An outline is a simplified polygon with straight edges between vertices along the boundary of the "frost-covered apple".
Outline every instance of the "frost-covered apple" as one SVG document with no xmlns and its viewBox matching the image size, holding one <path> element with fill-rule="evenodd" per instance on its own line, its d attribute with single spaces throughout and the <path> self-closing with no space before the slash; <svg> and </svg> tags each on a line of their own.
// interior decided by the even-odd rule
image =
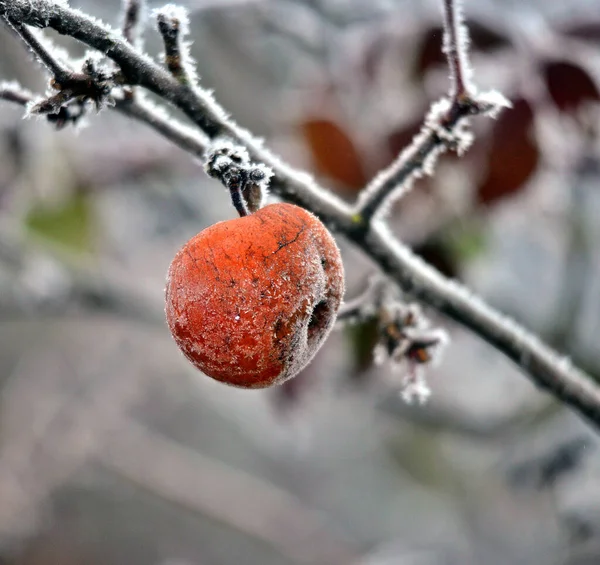
<svg viewBox="0 0 600 565">
<path fill-rule="evenodd" d="M 169 268 L 166 290 L 166 314 L 168 325 L 179 348 L 196 367 L 214 379 L 235 386 L 247 388 L 261 388 L 281 383 L 294 376 L 309 363 L 333 327 L 344 291 L 344 275 L 340 252 L 332 236 L 320 220 L 306 210 L 290 204 L 279 203 L 267 206 L 248 216 L 218 223 L 204 230 L 191 239 L 179 250 Z"/>
</svg>

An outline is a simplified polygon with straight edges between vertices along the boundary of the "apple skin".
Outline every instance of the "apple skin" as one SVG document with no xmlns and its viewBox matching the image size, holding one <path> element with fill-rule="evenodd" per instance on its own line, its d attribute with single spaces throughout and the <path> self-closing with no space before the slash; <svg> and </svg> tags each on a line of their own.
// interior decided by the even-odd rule
<svg viewBox="0 0 600 565">
<path fill-rule="evenodd" d="M 276 203 L 262 208 L 250 215 L 218 223 L 207 228 L 192 238 L 178 251 L 169 268 L 166 289 L 166 316 L 168 325 L 177 345 L 188 359 L 205 374 L 223 383 L 242 388 L 263 388 L 282 383 L 298 374 L 312 359 L 333 327 L 344 292 L 344 273 L 340 252 L 333 237 L 318 218 L 304 209 L 288 203 Z"/>
</svg>

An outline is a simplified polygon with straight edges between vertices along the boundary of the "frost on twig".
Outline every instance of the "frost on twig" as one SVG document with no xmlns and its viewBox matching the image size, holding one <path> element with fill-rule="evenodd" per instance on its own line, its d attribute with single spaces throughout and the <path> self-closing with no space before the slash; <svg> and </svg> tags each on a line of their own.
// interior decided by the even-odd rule
<svg viewBox="0 0 600 565">
<path fill-rule="evenodd" d="M 16 103 L 28 109 L 26 115 L 31 115 L 31 108 L 40 102 L 43 98 L 35 95 L 22 87 L 16 81 L 0 83 L 0 99 Z M 56 113 L 47 113 L 46 117 L 49 123 L 59 130 L 70 124 L 76 124 L 84 114 L 84 106 L 78 101 L 74 101 L 60 107 Z"/>
<path fill-rule="evenodd" d="M 273 174 L 272 170 L 264 164 L 252 163 L 246 149 L 242 146 L 236 145 L 228 138 L 218 138 L 206 152 L 205 170 L 209 176 L 219 179 L 230 192 L 233 204 L 240 216 L 245 216 L 256 211 L 264 204 L 270 179 Z"/>
<path fill-rule="evenodd" d="M 15 21 L 5 16 L 4 18 L 9 27 L 19 36 L 27 46 L 41 65 L 45 67 L 53 78 L 60 83 L 67 80 L 71 72 L 65 61 L 69 59 L 64 51 L 58 48 L 45 38 L 36 30 L 31 30 L 26 26 Z"/>
<path fill-rule="evenodd" d="M 16 81 L 4 81 L 0 83 L 0 99 L 15 103 L 24 106 L 29 103 L 30 103 L 34 95 L 28 90 L 24 88 Z"/>
<path fill-rule="evenodd" d="M 433 173 L 438 157 L 449 149 L 454 148 L 461 153 L 465 152 L 470 146 L 473 140 L 472 134 L 466 129 L 464 120 L 458 117 L 451 122 L 445 119 L 453 103 L 447 98 L 443 98 L 431 107 L 421 130 L 411 143 L 388 168 L 381 171 L 361 193 L 358 200 L 357 209 L 366 223 L 376 214 L 380 215 L 385 213 L 393 202 L 397 200 L 410 190 L 415 180 Z"/>
<path fill-rule="evenodd" d="M 342 306 L 337 320 L 352 322 L 374 320 L 377 326 L 377 343 L 374 350 L 374 361 L 376 365 L 388 364 L 390 370 L 401 375 L 401 395 L 405 402 L 411 403 L 415 400 L 422 404 L 427 401 L 431 393 L 425 377 L 425 368 L 436 364 L 448 342 L 448 335 L 443 329 L 431 327 L 430 323 L 417 304 L 408 304 L 401 300 L 397 290 L 387 281 L 381 278 L 372 278 L 365 292 L 353 301 Z"/>
<path fill-rule="evenodd" d="M 105 105 L 115 103 L 110 93 L 115 85 L 115 74 L 101 64 L 101 57 L 95 53 L 86 56 L 79 71 L 73 71 L 68 63 L 69 59 L 35 31 L 28 28 L 24 25 L 5 18 L 8 23 L 21 38 L 51 75 L 47 96 L 36 100 L 31 97 L 26 102 L 22 96 L 18 101 L 26 103 L 27 115 L 46 115 L 49 122 L 55 125 L 58 130 L 69 124 L 76 124 L 85 114 L 91 102 L 100 111 Z"/>
<path fill-rule="evenodd" d="M 497 91 L 478 95 L 476 87 L 471 83 L 471 71 L 468 56 L 469 37 L 467 28 L 464 24 L 459 0 L 443 0 L 444 26 L 444 37 L 443 50 L 447 58 L 451 82 L 448 96 L 433 104 L 418 135 L 413 139 L 411 143 L 388 168 L 381 171 L 361 193 L 356 206 L 356 216 L 363 225 L 367 226 L 373 217 L 383 215 L 399 199 L 411 189 L 415 180 L 425 175 L 431 175 L 439 156 L 448 151 L 454 151 L 461 155 L 468 150 L 473 141 L 473 136 L 468 127 L 468 118 L 477 115 L 496 117 L 503 108 L 510 106 L 509 102 Z"/>
<path fill-rule="evenodd" d="M 61 81 L 51 78 L 50 85 L 51 89 L 55 90 L 57 94 L 52 94 L 43 100 L 32 105 L 29 109 L 29 114 L 57 114 L 65 106 L 74 104 L 80 107 L 82 116 L 88 103 L 92 103 L 98 112 L 107 105 L 114 105 L 114 100 L 110 94 L 115 85 L 114 74 L 100 63 L 100 58 L 94 54 L 87 57 L 84 61 L 80 72 L 72 72 Z"/>
<path fill-rule="evenodd" d="M 189 34 L 189 17 L 187 11 L 182 7 L 171 4 L 164 7 L 153 11 L 157 21 L 158 30 L 162 37 L 164 45 L 165 51 L 164 57 L 166 66 L 174 77 L 179 83 L 192 86 L 196 84 L 197 80 L 195 69 L 189 53 L 189 42 L 183 40 L 184 37 Z"/>
<path fill-rule="evenodd" d="M 412 187 L 414 182 L 421 177 L 433 175 L 438 158 L 447 151 L 455 151 L 459 156 L 465 153 L 473 143 L 474 137 L 468 127 L 468 117 L 475 115 L 486 115 L 495 118 L 502 109 L 511 105 L 500 93 L 493 91 L 459 103 L 448 98 L 443 98 L 432 105 L 421 129 L 410 144 L 388 168 L 381 171 L 361 193 L 357 205 L 357 212 L 364 223 L 368 223 L 374 216 L 384 215 L 393 203 L 406 194 Z"/>
<path fill-rule="evenodd" d="M 50 79 L 50 88 L 47 96 L 39 100 L 35 100 L 27 105 L 27 116 L 40 115 L 46 115 L 49 122 L 53 124 L 57 129 L 61 129 L 67 125 L 76 125 L 86 114 L 92 104 L 98 112 L 108 105 L 114 105 L 114 99 L 111 94 L 115 84 L 113 73 L 99 63 L 100 58 L 94 54 L 87 57 L 84 61 L 80 72 L 72 72 L 60 81 L 54 79 Z"/>
<path fill-rule="evenodd" d="M 475 92 L 475 86 L 471 83 L 472 71 L 468 58 L 469 34 L 463 18 L 461 0 L 443 0 L 444 36 L 442 49 L 447 59 L 450 72 L 451 87 L 450 92 L 453 99 L 459 100 L 468 97 Z"/>
<path fill-rule="evenodd" d="M 135 48 L 141 48 L 141 34 L 143 27 L 142 22 L 145 5 L 144 0 L 123 0 L 122 7 L 122 34 L 126 41 Z M 135 96 L 135 88 L 127 86 L 123 88 L 123 92 L 126 99 L 133 100 Z"/>
</svg>

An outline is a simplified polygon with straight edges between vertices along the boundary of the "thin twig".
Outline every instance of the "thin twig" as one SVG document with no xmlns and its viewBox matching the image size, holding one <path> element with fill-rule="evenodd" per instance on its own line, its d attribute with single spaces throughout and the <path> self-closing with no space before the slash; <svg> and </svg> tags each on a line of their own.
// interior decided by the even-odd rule
<svg viewBox="0 0 600 565">
<path fill-rule="evenodd" d="M 381 215 L 396 201 L 406 194 L 411 188 L 415 180 L 427 174 L 431 174 L 439 156 L 453 147 L 462 152 L 470 145 L 472 138 L 468 132 L 459 130 L 462 123 L 467 116 L 479 113 L 476 105 L 472 103 L 449 103 L 446 99 L 433 106 L 420 132 L 413 141 L 388 168 L 380 171 L 361 193 L 356 206 L 355 220 L 367 227 L 375 216 Z"/>
<path fill-rule="evenodd" d="M 405 291 L 475 332 L 522 367 L 536 385 L 547 390 L 600 428 L 600 387 L 588 377 L 523 328 L 500 314 L 457 283 L 450 281 L 417 257 L 390 233 L 384 223 L 377 221 L 365 225 L 353 209 L 329 192 L 322 189 L 310 177 L 291 168 L 264 147 L 260 141 L 231 121 L 225 111 L 217 104 L 209 93 L 198 88 L 192 89 L 183 86 L 147 56 L 136 51 L 111 29 L 79 11 L 48 0 L 0 0 L 0 14 L 24 24 L 53 28 L 60 33 L 71 36 L 104 53 L 119 65 L 128 84 L 142 85 L 182 111 L 210 138 L 223 135 L 248 148 L 251 158 L 272 168 L 275 174 L 269 187 L 273 192 L 314 212 L 334 229 L 343 233 L 369 256 Z M 498 105 L 499 99 L 484 100 L 484 110 Z"/>
<path fill-rule="evenodd" d="M 460 100 L 469 96 L 471 90 L 468 85 L 468 67 L 466 43 L 468 36 L 464 25 L 460 7 L 455 0 L 443 0 L 444 28 L 444 35 L 443 50 L 447 58 L 450 71 L 452 85 L 450 94 L 453 100 Z"/>
<path fill-rule="evenodd" d="M 33 95 L 30 91 L 20 86 L 15 80 L 10 82 L 0 82 L 0 99 L 19 104 L 20 106 L 25 106 L 33 100 Z"/>
<path fill-rule="evenodd" d="M 115 109 L 123 114 L 146 124 L 164 137 L 189 153 L 199 158 L 203 157 L 207 148 L 210 144 L 210 140 L 201 132 L 173 118 L 162 107 L 155 105 L 143 97 L 138 97 L 133 101 L 127 98 L 116 100 Z"/>
<path fill-rule="evenodd" d="M 140 18 L 143 7 L 141 0 L 123 0 L 123 15 L 122 34 L 126 41 L 135 47 L 139 39 L 141 29 Z"/>
<path fill-rule="evenodd" d="M 116 99 L 114 108 L 124 115 L 146 124 L 158 133 L 185 151 L 198 157 L 202 158 L 210 144 L 210 140 L 200 132 L 168 115 L 164 108 L 154 104 L 144 97 L 139 97 L 134 100 L 125 97 Z M 34 94 L 20 86 L 15 80 L 10 82 L 0 82 L 0 99 L 12 102 L 24 106 L 32 102 L 35 98 Z"/>
<path fill-rule="evenodd" d="M 5 16 L 5 20 L 10 27 L 15 31 L 30 48 L 36 57 L 47 69 L 58 83 L 65 82 L 73 72 L 57 60 L 57 58 L 51 55 L 49 49 L 40 40 L 35 33 L 20 23 Z"/>
<path fill-rule="evenodd" d="M 170 72 L 179 83 L 185 85 L 193 85 L 195 82 L 195 78 L 189 67 L 189 54 L 187 50 L 187 46 L 182 42 L 182 36 L 186 35 L 188 30 L 188 16 L 184 9 L 170 5 L 157 11 L 156 10 L 157 28 L 162 37 L 165 50 L 165 63 Z"/>
<path fill-rule="evenodd" d="M 141 20 L 141 16 L 144 5 L 144 0 L 123 0 L 122 5 L 123 22 L 122 23 L 122 34 L 126 41 L 136 48 L 139 46 L 142 28 Z M 126 87 L 123 89 L 125 98 L 132 101 L 136 95 L 134 87 Z"/>
<path fill-rule="evenodd" d="M 374 216 L 383 214 L 396 201 L 405 195 L 412 187 L 416 179 L 432 173 L 438 157 L 449 150 L 462 154 L 469 148 L 474 137 L 465 129 L 467 118 L 471 116 L 496 112 L 506 103 L 487 94 L 477 95 L 469 80 L 470 70 L 467 53 L 468 34 L 463 22 L 458 0 L 443 0 L 444 28 L 444 42 L 443 50 L 446 55 L 451 77 L 450 95 L 433 105 L 419 134 L 415 137 L 410 145 L 388 168 L 381 171 L 362 192 L 356 206 L 355 218 L 368 226 Z"/>
</svg>

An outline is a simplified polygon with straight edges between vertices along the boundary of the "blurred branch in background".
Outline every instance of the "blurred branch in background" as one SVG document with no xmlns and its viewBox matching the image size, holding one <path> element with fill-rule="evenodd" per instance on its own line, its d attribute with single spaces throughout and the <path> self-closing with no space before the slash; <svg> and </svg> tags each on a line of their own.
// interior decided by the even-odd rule
<svg viewBox="0 0 600 565">
<path fill-rule="evenodd" d="M 301 501 L 272 485 L 220 464 L 148 431 L 130 421 L 120 426 L 127 432 L 107 443 L 98 455 L 101 462 L 127 479 L 133 481 L 179 505 L 187 506 L 213 517 L 273 545 L 295 563 L 342 565 L 352 563 L 359 557 L 351 542 L 334 533 L 323 517 L 303 505 Z"/>
<path fill-rule="evenodd" d="M 59 316 L 75 312 L 79 309 L 85 311 L 95 311 L 105 314 L 111 314 L 133 321 L 159 327 L 163 322 L 162 311 L 135 293 L 127 291 L 122 285 L 89 269 L 85 270 L 80 267 L 70 267 L 48 254 L 40 253 L 36 255 L 29 254 L 24 246 L 12 241 L 6 230 L 0 230 L 0 264 L 4 266 L 11 275 L 12 281 L 11 288 L 6 288 L 0 299 L 0 312 L 3 320 L 20 317 L 28 312 L 44 313 L 49 316 Z"/>
</svg>

